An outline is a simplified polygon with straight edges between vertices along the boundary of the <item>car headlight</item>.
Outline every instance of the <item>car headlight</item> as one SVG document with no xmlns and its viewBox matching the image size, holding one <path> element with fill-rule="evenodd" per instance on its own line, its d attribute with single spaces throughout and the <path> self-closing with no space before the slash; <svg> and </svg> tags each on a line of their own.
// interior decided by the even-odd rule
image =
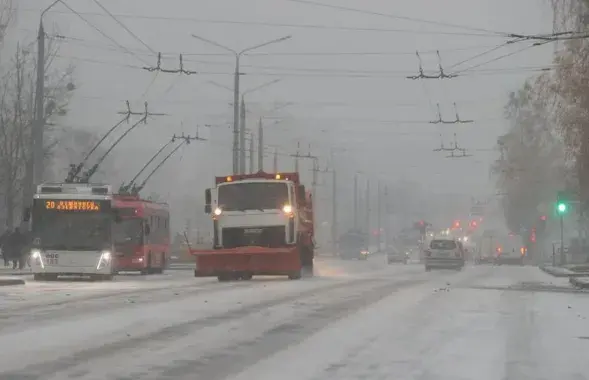
<svg viewBox="0 0 589 380">
<path fill-rule="evenodd" d="M 216 209 L 215 207 L 214 214 L 217 216 L 221 215 L 222 211 L 221 209 L 217 207 Z"/>
</svg>

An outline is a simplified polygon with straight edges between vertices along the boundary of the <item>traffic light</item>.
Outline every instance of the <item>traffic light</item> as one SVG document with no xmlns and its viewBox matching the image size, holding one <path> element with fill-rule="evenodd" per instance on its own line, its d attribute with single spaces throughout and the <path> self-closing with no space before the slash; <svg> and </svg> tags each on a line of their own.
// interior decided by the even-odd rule
<svg viewBox="0 0 589 380">
<path fill-rule="evenodd" d="M 538 233 L 543 234 L 545 231 L 546 230 L 547 218 L 544 214 L 543 216 L 541 216 L 537 224 L 537 229 Z"/>
<path fill-rule="evenodd" d="M 567 213 L 568 209 L 568 200 L 566 194 L 567 193 L 560 191 L 562 192 L 558 192 L 557 197 L 557 213 L 562 216 L 563 215 Z"/>
</svg>

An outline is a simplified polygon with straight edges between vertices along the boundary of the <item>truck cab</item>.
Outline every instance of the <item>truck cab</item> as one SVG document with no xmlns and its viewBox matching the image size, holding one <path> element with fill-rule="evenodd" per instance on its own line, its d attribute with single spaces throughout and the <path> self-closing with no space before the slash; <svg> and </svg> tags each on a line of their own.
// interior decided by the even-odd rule
<svg viewBox="0 0 589 380">
<path fill-rule="evenodd" d="M 216 255 L 205 252 L 196 252 L 197 264 L 196 277 L 217 273 L 218 279 L 235 278 L 248 279 L 257 274 L 262 275 L 285 274 L 292 278 L 300 277 L 300 270 L 304 268 L 312 270 L 314 254 L 313 217 L 311 195 L 306 193 L 304 186 L 299 183 L 298 173 L 261 173 L 216 177 L 216 187 L 205 191 L 205 213 L 211 214 L 213 225 L 213 251 L 217 251 Z"/>
</svg>

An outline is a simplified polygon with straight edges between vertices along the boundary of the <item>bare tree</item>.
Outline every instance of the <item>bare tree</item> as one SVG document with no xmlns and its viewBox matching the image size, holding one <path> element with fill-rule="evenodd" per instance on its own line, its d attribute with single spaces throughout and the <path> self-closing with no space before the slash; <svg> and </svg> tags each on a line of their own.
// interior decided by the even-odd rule
<svg viewBox="0 0 589 380">
<path fill-rule="evenodd" d="M 23 181 L 26 176 L 32 174 L 26 172 L 27 164 L 32 158 L 30 147 L 31 132 L 34 118 L 34 98 L 36 63 L 32 51 L 18 44 L 12 60 L 4 65 L 4 73 L 0 80 L 0 217 L 7 227 L 12 227 L 15 222 L 16 210 L 21 208 L 22 201 Z M 66 113 L 69 98 L 74 87 L 71 78 L 73 69 L 69 67 L 62 71 L 51 69 L 52 58 L 59 47 L 53 40 L 47 46 L 48 58 L 44 64 L 48 73 L 45 102 L 46 126 L 49 137 L 45 147 L 47 163 L 51 163 L 51 157 L 56 141 L 52 138 L 51 127 L 58 118 Z M 5 16 L 2 6 L 8 0 L 0 0 L 0 28 L 3 20 L 10 20 L 9 16 Z M 6 35 L 0 35 L 1 39 Z"/>
</svg>

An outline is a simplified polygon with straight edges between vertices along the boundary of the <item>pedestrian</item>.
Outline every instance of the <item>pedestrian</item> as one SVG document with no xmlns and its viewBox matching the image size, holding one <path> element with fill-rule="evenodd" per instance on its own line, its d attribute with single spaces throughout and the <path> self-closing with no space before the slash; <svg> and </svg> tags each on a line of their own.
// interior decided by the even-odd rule
<svg viewBox="0 0 589 380">
<path fill-rule="evenodd" d="M 2 253 L 3 260 L 4 262 L 4 266 L 7 267 L 9 266 L 9 259 L 5 249 L 4 246 L 7 239 L 11 232 L 7 229 L 1 236 L 0 234 L 0 250 Z"/>
<path fill-rule="evenodd" d="M 5 244 L 7 252 L 8 259 L 12 261 L 12 268 L 15 269 L 20 268 L 18 269 L 23 269 L 24 265 L 23 254 L 24 249 L 26 245 L 26 237 L 20 232 L 20 228 L 16 227 L 13 232 L 9 235 Z"/>
</svg>

